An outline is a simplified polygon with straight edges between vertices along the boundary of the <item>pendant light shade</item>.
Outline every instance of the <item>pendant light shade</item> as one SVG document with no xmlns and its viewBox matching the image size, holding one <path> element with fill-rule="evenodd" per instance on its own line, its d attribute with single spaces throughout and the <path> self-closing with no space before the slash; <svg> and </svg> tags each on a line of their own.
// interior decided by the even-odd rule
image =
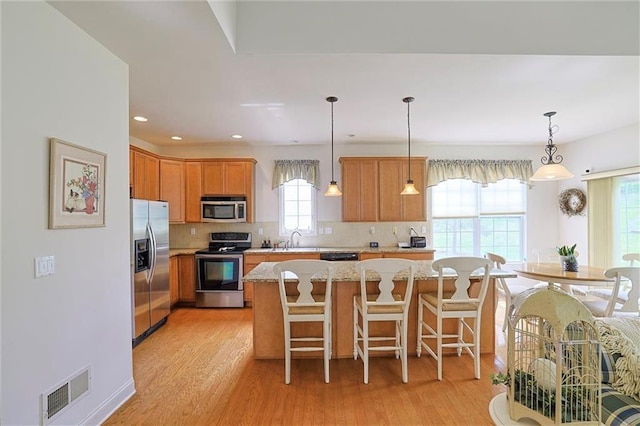
<svg viewBox="0 0 640 426">
<path fill-rule="evenodd" d="M 331 103 L 331 172 L 331 180 L 327 190 L 324 195 L 327 196 L 333 196 L 338 197 L 343 195 L 339 188 L 334 178 L 334 133 L 333 126 L 334 122 L 333 117 L 333 105 L 339 98 L 332 96 L 325 98 L 327 102 Z"/>
<path fill-rule="evenodd" d="M 557 148 L 553 143 L 552 136 L 558 130 L 558 126 L 552 126 L 551 121 L 551 117 L 557 113 L 555 112 L 548 112 L 543 115 L 549 118 L 549 133 L 547 146 L 545 148 L 546 155 L 541 158 L 542 165 L 529 180 L 534 181 L 550 181 L 568 179 L 574 177 L 565 167 L 560 164 L 563 160 L 563 156 L 559 155 L 555 155 Z"/>
<path fill-rule="evenodd" d="M 419 191 L 415 187 L 413 180 L 411 178 L 411 159 L 410 136 L 410 103 L 414 101 L 414 97 L 406 97 L 402 99 L 407 105 L 407 116 L 408 138 L 408 179 L 403 188 L 401 195 L 418 195 Z"/>
</svg>

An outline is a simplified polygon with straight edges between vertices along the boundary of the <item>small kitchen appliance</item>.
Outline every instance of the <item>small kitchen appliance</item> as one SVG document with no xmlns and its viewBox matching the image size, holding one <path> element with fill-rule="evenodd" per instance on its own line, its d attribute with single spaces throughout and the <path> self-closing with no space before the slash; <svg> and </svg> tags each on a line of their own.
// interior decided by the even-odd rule
<svg viewBox="0 0 640 426">
<path fill-rule="evenodd" d="M 422 236 L 411 236 L 410 239 L 410 246 L 413 248 L 425 248 L 426 246 L 426 237 Z"/>
<path fill-rule="evenodd" d="M 203 196 L 201 199 L 201 222 L 232 223 L 246 222 L 246 210 L 247 208 L 246 197 L 242 196 Z"/>
<path fill-rule="evenodd" d="M 252 239 L 251 233 L 243 232 L 215 232 L 210 234 L 210 240 L 208 249 L 199 250 L 195 253 L 197 276 L 196 299 L 196 307 L 244 307 L 244 288 L 242 280 L 243 272 L 243 256 L 242 252 L 250 248 Z"/>
</svg>

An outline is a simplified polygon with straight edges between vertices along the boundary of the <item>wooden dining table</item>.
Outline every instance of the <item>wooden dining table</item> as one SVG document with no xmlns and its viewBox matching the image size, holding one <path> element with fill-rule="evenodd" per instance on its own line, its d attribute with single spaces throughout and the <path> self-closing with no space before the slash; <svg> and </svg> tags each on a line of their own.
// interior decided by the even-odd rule
<svg viewBox="0 0 640 426">
<path fill-rule="evenodd" d="M 604 273 L 604 268 L 580 265 L 577 272 L 564 271 L 559 263 L 526 263 L 522 268 L 513 270 L 520 276 L 536 280 L 549 282 L 550 287 L 554 285 L 559 286 L 568 292 L 571 292 L 571 285 L 586 286 L 603 286 L 612 285 L 615 279 L 606 277 Z"/>
</svg>

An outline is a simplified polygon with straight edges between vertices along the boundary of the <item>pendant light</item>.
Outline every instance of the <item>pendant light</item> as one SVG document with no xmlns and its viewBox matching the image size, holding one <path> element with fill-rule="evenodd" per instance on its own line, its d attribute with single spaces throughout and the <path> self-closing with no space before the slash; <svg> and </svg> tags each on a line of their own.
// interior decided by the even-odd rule
<svg viewBox="0 0 640 426">
<path fill-rule="evenodd" d="M 343 195 L 339 188 L 334 178 L 334 133 L 333 126 L 334 122 L 333 117 L 333 105 L 339 98 L 332 96 L 325 98 L 327 102 L 331 103 L 331 173 L 331 180 L 327 190 L 324 195 L 338 197 Z"/>
<path fill-rule="evenodd" d="M 407 105 L 407 115 L 408 137 L 408 179 L 403 188 L 401 195 L 418 195 L 419 191 L 415 188 L 413 180 L 411 178 L 411 160 L 410 137 L 410 103 L 416 100 L 412 97 L 406 97 L 402 99 Z"/>
<path fill-rule="evenodd" d="M 552 126 L 551 121 L 551 117 L 557 113 L 555 112 L 549 112 L 542 114 L 549 118 L 549 133 L 547 146 L 545 148 L 546 156 L 541 157 L 542 166 L 538 168 L 534 175 L 529 179 L 532 181 L 548 181 L 568 179 L 574 177 L 565 167 L 560 164 L 563 160 L 563 156 L 559 155 L 555 155 L 557 148 L 553 143 L 552 136 L 558 130 L 558 126 Z"/>
</svg>

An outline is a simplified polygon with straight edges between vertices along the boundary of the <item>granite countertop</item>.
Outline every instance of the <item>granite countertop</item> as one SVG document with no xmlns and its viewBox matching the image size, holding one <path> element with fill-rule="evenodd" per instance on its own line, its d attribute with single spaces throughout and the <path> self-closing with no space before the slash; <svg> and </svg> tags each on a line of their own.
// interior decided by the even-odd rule
<svg viewBox="0 0 640 426">
<path fill-rule="evenodd" d="M 391 246 L 386 247 L 373 248 L 365 247 L 298 247 L 283 249 L 285 248 L 272 249 L 274 248 L 250 248 L 243 253 L 250 254 L 283 253 L 343 253 L 347 252 L 364 253 L 394 253 L 398 252 L 409 253 L 426 253 L 435 252 L 435 250 L 431 248 L 402 248 Z"/>
<path fill-rule="evenodd" d="M 201 248 L 170 248 L 169 251 L 169 256 L 171 257 L 179 255 L 188 255 L 193 254 L 197 251 L 203 249 Z"/>
<path fill-rule="evenodd" d="M 271 282 L 275 283 L 279 280 L 277 276 L 273 271 L 273 266 L 278 262 L 262 262 L 246 275 L 242 278 L 244 282 Z M 360 277 L 354 267 L 357 261 L 336 261 L 332 263 L 336 269 L 333 278 L 334 281 L 359 281 Z M 424 280 L 437 277 L 438 273 L 431 268 L 432 261 L 416 261 L 418 267 L 414 279 L 417 280 Z M 491 277 L 515 278 L 517 274 L 511 271 L 501 270 L 496 269 L 491 271 Z M 407 272 L 397 274 L 397 279 L 407 279 Z M 444 275 L 448 277 L 457 277 L 452 271 Z M 318 280 L 326 279 L 327 276 L 317 275 Z M 473 274 L 471 278 L 479 278 L 482 274 Z M 378 279 L 372 274 L 371 280 Z M 292 282 L 294 280 L 292 275 Z"/>
</svg>

